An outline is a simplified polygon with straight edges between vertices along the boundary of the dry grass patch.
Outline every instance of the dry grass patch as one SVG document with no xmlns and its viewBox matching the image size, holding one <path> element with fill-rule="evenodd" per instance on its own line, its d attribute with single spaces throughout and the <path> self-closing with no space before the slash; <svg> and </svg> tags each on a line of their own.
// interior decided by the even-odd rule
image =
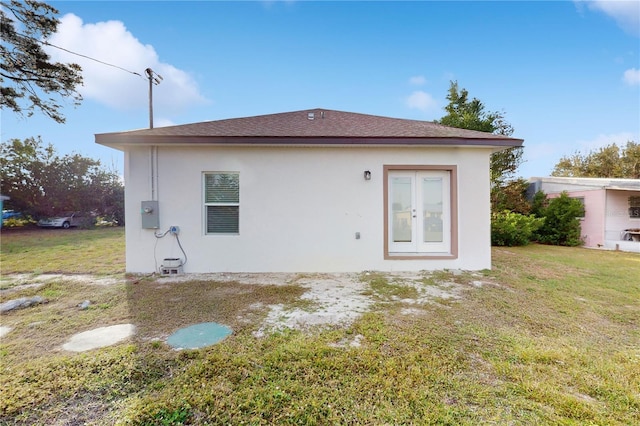
<svg viewBox="0 0 640 426">
<path fill-rule="evenodd" d="M 362 274 L 355 288 L 373 301 L 368 312 L 346 325 L 271 332 L 258 339 L 253 333 L 265 319 L 269 305 L 280 305 L 284 309 L 318 309 L 313 299 L 301 299 L 318 280 L 331 277 L 301 275 L 288 282 L 258 283 L 250 280 L 192 277 L 177 282 L 130 276 L 128 283 L 100 286 L 58 278 L 39 288 L 10 285 L 15 295 L 47 294 L 51 302 L 1 317 L 18 327 L 0 344 L 2 393 L 0 399 L 0 424 L 39 425 L 82 423 L 144 425 L 193 424 L 450 424 L 623 425 L 640 424 L 640 255 L 535 245 L 527 247 L 494 250 L 494 268 L 479 275 L 444 271 L 434 274 Z M 53 351 L 66 334 L 126 318 L 137 325 L 140 335 L 135 341 L 81 354 L 71 354 Z M 231 326 L 235 332 L 219 344 L 198 350 L 173 351 L 160 340 L 180 327 L 211 320 Z M 94 301 L 94 310 L 77 312 L 74 306 L 86 297 Z M 431 301 L 440 292 L 456 295 Z M 37 322 L 38 335 L 28 327 Z M 43 347 L 37 348 L 38 336 L 43 338 Z"/>
<path fill-rule="evenodd" d="M 144 339 L 163 339 L 180 328 L 202 322 L 216 322 L 229 326 L 237 333 L 247 328 L 255 330 L 267 313 L 270 305 L 285 304 L 291 307 L 307 305 L 299 297 L 305 292 L 302 287 L 294 285 L 243 284 L 233 281 L 203 281 L 169 282 L 162 283 L 152 279 L 133 280 L 129 285 L 127 301 L 133 321 L 137 328 L 139 336 Z"/>
</svg>

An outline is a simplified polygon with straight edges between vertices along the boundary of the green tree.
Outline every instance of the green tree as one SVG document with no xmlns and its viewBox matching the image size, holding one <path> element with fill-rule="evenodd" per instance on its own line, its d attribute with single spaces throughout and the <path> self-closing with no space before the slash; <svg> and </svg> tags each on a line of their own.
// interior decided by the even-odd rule
<svg viewBox="0 0 640 426">
<path fill-rule="evenodd" d="M 89 191 L 95 195 L 92 201 L 94 207 L 94 211 L 99 213 L 102 216 L 120 225 L 125 225 L 124 206 L 124 186 L 121 181 L 120 176 L 115 172 L 102 169 L 97 169 L 95 173 L 92 177 Z"/>
<path fill-rule="evenodd" d="M 499 187 L 491 191 L 491 208 L 492 212 L 502 212 L 506 210 L 516 213 L 527 215 L 531 213 L 532 204 L 527 197 L 527 191 L 530 185 L 527 180 L 520 178 L 505 182 Z"/>
<path fill-rule="evenodd" d="M 72 99 L 75 105 L 79 105 L 82 98 L 75 88 L 82 85 L 81 67 L 73 63 L 68 64 L 51 61 L 50 56 L 44 51 L 43 46 L 50 35 L 56 32 L 59 21 L 55 16 L 58 12 L 55 8 L 42 2 L 31 0 L 20 1 L 19 0 L 0 1 L 0 13 L 2 42 L 0 48 L 2 59 L 0 66 L 0 108 L 10 110 L 20 115 L 26 114 L 30 117 L 37 109 L 57 122 L 62 123 L 66 120 L 61 112 L 61 104 L 52 95 Z"/>
<path fill-rule="evenodd" d="M 544 220 L 542 225 L 537 232 L 537 238 L 539 242 L 547 244 L 569 246 L 576 246 L 584 244 L 581 238 L 581 229 L 579 217 L 584 217 L 584 207 L 581 201 L 577 199 L 569 197 L 567 192 L 562 192 L 559 197 L 554 198 L 549 201 L 547 207 L 542 209 L 541 213 Z"/>
<path fill-rule="evenodd" d="M 29 138 L 22 141 L 16 138 L 0 145 L 0 177 L 2 181 L 2 194 L 11 197 L 7 204 L 14 209 L 32 215 L 35 219 L 70 211 L 81 211 L 118 220 L 120 224 L 124 224 L 124 188 L 117 173 L 103 169 L 99 161 L 76 154 L 58 155 L 51 144 L 45 146 L 39 138 Z"/>
<path fill-rule="evenodd" d="M 476 98 L 470 99 L 467 89 L 459 88 L 457 81 L 451 81 L 447 99 L 450 103 L 445 107 L 446 115 L 436 122 L 447 126 L 480 131 L 508 136 L 513 134 L 514 129 L 505 119 L 504 114 L 499 112 L 487 112 L 483 103 Z M 513 177 L 522 160 L 522 147 L 514 147 L 491 154 L 491 178 L 492 186 L 498 186 Z"/>
<path fill-rule="evenodd" d="M 548 200 L 546 195 L 542 190 L 538 190 L 534 195 L 531 201 L 531 206 L 530 213 L 538 218 L 543 216 L 544 209 L 546 209 L 548 205 Z"/>
<path fill-rule="evenodd" d="M 628 141 L 625 147 L 620 147 L 614 143 L 590 152 L 587 155 L 577 152 L 570 156 L 562 157 L 554 167 L 551 176 L 580 177 L 621 178 L 640 179 L 640 144 L 632 141 Z"/>
</svg>

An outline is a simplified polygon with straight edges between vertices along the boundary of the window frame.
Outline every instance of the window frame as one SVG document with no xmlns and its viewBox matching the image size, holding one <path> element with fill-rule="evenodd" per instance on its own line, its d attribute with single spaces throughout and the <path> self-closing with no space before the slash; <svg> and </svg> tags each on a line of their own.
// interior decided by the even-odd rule
<svg viewBox="0 0 640 426">
<path fill-rule="evenodd" d="M 208 171 L 202 173 L 202 193 L 203 215 L 203 227 L 204 235 L 221 236 L 232 236 L 240 234 L 240 177 L 240 172 L 234 171 Z M 238 184 L 238 202 L 207 202 L 207 176 L 211 175 L 233 175 L 237 176 Z M 209 232 L 208 219 L 208 207 L 217 207 L 215 206 L 230 207 L 237 207 L 237 217 L 238 227 L 237 232 Z"/>
<path fill-rule="evenodd" d="M 384 215 L 383 226 L 384 242 L 383 247 L 385 260 L 410 260 L 433 259 L 454 259 L 458 258 L 458 202 L 457 165 L 383 165 L 383 207 Z M 398 252 L 390 251 L 391 247 L 390 234 L 389 179 L 389 174 L 395 172 L 420 172 L 422 171 L 445 171 L 449 172 L 449 208 L 450 219 L 450 246 L 448 252 L 418 252 L 414 253 L 406 252 Z"/>
<path fill-rule="evenodd" d="M 633 196 L 633 195 L 628 197 L 629 208 L 628 209 L 628 215 L 630 219 L 640 219 L 640 196 Z"/>
</svg>

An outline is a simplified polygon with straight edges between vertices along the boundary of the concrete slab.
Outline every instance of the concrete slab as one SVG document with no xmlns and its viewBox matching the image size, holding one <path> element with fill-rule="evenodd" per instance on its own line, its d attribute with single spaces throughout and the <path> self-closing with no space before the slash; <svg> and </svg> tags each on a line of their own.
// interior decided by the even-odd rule
<svg viewBox="0 0 640 426">
<path fill-rule="evenodd" d="M 135 331 L 135 326 L 131 324 L 121 324 L 98 328 L 73 335 L 62 347 L 67 351 L 80 352 L 87 351 L 93 349 L 109 346 L 117 343 L 133 335 Z"/>
</svg>

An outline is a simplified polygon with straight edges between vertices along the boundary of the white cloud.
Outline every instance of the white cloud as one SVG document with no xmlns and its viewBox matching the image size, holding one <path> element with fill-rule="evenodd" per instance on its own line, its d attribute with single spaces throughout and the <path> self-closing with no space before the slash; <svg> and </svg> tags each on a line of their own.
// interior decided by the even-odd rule
<svg viewBox="0 0 640 426">
<path fill-rule="evenodd" d="M 173 126 L 177 124 L 175 122 L 171 120 L 166 118 L 160 117 L 161 118 L 154 119 L 154 127 L 164 127 Z"/>
<path fill-rule="evenodd" d="M 625 71 L 624 74 L 623 79 L 627 84 L 632 86 L 636 85 L 640 85 L 640 69 L 638 69 L 632 68 Z"/>
<path fill-rule="evenodd" d="M 626 146 L 627 141 L 638 141 L 638 136 L 630 132 L 619 132 L 621 133 L 604 134 L 600 134 L 590 140 L 577 141 L 577 146 L 575 151 L 579 151 L 583 154 L 587 154 L 592 151 L 596 151 L 600 148 L 608 146 L 614 143 L 620 147 Z M 568 155 L 572 153 L 564 153 Z"/>
<path fill-rule="evenodd" d="M 562 155 L 561 150 L 561 146 L 559 143 L 547 142 L 538 143 L 534 142 L 530 143 L 525 140 L 525 147 L 523 157 L 523 162 L 519 168 L 519 173 L 526 178 L 537 176 L 548 176 Z M 565 155 L 574 153 L 572 152 Z"/>
<path fill-rule="evenodd" d="M 638 141 L 640 136 L 629 132 L 618 132 L 620 133 L 600 134 L 596 135 L 593 139 L 587 140 L 577 140 L 569 143 L 565 141 L 555 141 L 536 143 L 525 143 L 524 158 L 525 162 L 520 168 L 520 172 L 528 177 L 533 176 L 546 176 L 550 174 L 555 166 L 562 157 L 569 157 L 577 153 L 585 155 L 615 143 L 618 147 L 625 147 L 628 141 Z"/>
<path fill-rule="evenodd" d="M 576 0 L 576 4 L 586 3 L 590 9 L 600 11 L 613 18 L 621 28 L 630 34 L 640 37 L 640 2 L 636 0 L 594 0 L 592 1 Z"/>
<path fill-rule="evenodd" d="M 199 92 L 197 84 L 189 74 L 169 64 L 161 62 L 153 46 L 143 44 L 128 31 L 122 22 L 118 21 L 99 22 L 94 24 L 83 23 L 82 19 L 73 14 L 67 14 L 61 18 L 58 30 L 48 41 L 52 44 L 68 50 L 104 62 L 101 63 L 54 48 L 46 49 L 55 61 L 78 63 L 82 67 L 83 85 L 79 90 L 85 99 L 91 99 L 114 108 L 123 110 L 141 108 L 148 106 L 148 80 L 144 71 L 149 67 L 164 78 L 160 85 L 154 87 L 153 96 L 154 107 L 165 113 L 177 112 L 189 107 L 209 102 Z M 118 67 L 140 74 L 139 77 L 116 67 Z M 117 66 L 110 66 L 103 63 Z"/>
<path fill-rule="evenodd" d="M 411 95 L 406 98 L 406 104 L 409 108 L 413 109 L 417 109 L 424 112 L 437 108 L 437 103 L 433 97 L 429 94 L 423 91 L 414 91 Z"/>
<path fill-rule="evenodd" d="M 412 85 L 420 86 L 425 84 L 426 82 L 426 78 L 423 76 L 414 76 L 409 79 L 409 83 Z"/>
</svg>

